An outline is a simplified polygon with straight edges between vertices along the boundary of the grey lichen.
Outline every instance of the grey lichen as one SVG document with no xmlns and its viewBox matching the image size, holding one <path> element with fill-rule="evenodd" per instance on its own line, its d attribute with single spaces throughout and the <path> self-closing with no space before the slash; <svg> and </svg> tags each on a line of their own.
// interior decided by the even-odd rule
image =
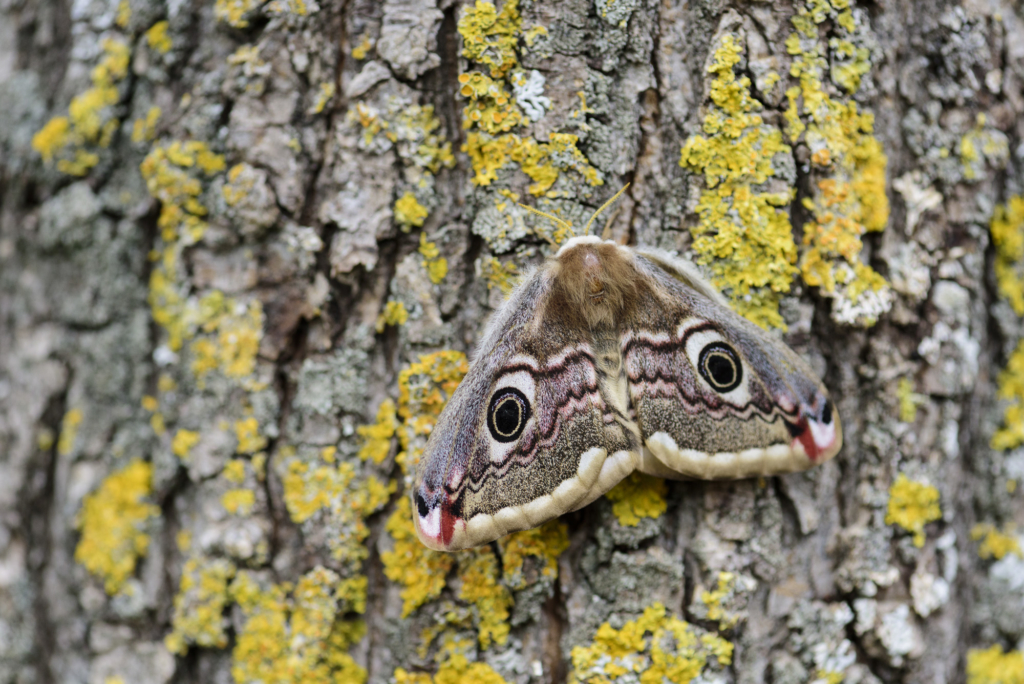
<svg viewBox="0 0 1024 684">
<path fill-rule="evenodd" d="M 360 415 L 366 411 L 368 356 L 363 350 L 341 348 L 328 355 L 306 359 L 300 372 L 294 406 L 307 414 L 317 414 L 325 417 L 344 412 Z"/>
</svg>

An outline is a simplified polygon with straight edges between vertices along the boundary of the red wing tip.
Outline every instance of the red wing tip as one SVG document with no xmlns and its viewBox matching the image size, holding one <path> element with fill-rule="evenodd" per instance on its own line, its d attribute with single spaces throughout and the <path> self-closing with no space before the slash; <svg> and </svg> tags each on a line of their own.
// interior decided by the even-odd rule
<svg viewBox="0 0 1024 684">
<path fill-rule="evenodd" d="M 837 454 L 842 444 L 842 434 L 837 422 L 833 420 L 826 424 L 814 419 L 804 417 L 796 426 L 794 438 L 791 444 L 794 449 L 800 448 L 813 465 L 825 462 Z"/>
<path fill-rule="evenodd" d="M 452 551 L 460 548 L 455 543 L 457 526 L 465 527 L 465 522 L 450 511 L 450 506 L 446 503 L 442 503 L 432 506 L 428 505 L 423 497 L 417 492 L 413 497 L 413 508 L 412 515 L 417 536 L 421 543 L 432 550 L 443 551 Z"/>
</svg>

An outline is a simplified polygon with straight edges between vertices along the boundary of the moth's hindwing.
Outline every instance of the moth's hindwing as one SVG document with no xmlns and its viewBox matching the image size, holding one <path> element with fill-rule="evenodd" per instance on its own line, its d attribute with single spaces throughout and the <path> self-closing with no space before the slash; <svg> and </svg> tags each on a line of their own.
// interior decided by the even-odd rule
<svg viewBox="0 0 1024 684">
<path fill-rule="evenodd" d="M 594 238 L 574 238 L 521 285 L 489 324 L 471 368 L 438 420 L 419 464 L 412 492 L 416 529 L 423 543 L 434 549 L 453 550 L 485 543 L 513 531 L 533 527 L 594 500 L 636 469 L 663 477 L 732 478 L 800 470 L 833 457 L 842 442 L 839 420 L 821 384 L 792 351 L 728 309 L 716 293 L 668 256 L 642 253 Z"/>
<path fill-rule="evenodd" d="M 804 361 L 789 348 L 715 299 L 705 296 L 669 258 L 657 254 L 657 261 L 639 253 L 634 260 L 643 281 L 651 286 L 628 320 L 623 321 L 623 357 L 635 414 L 646 447 L 664 465 L 682 476 L 704 479 L 739 478 L 803 470 L 833 458 L 842 445 L 840 420 L 825 389 Z"/>
</svg>

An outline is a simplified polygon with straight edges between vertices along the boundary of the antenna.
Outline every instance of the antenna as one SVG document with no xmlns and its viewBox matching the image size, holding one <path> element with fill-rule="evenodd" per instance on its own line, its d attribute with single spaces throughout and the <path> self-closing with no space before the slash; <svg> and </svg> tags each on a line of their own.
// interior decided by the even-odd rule
<svg viewBox="0 0 1024 684">
<path fill-rule="evenodd" d="M 575 232 L 570 222 L 553 215 L 541 211 L 533 207 L 517 202 L 517 205 L 530 212 L 553 221 L 560 227 L 568 231 L 571 235 L 575 236 Z M 546 236 L 541 236 L 554 246 L 558 246 L 556 242 Z"/>
<path fill-rule="evenodd" d="M 588 235 L 590 227 L 599 214 L 618 199 L 623 194 L 630 184 L 626 183 L 616 194 L 602 205 L 591 217 L 588 221 L 583 232 L 583 235 Z"/>
<path fill-rule="evenodd" d="M 518 206 L 532 213 L 548 219 L 552 221 L 561 228 L 567 231 L 571 236 L 575 237 L 575 231 L 570 222 L 548 213 L 539 210 L 533 207 L 517 202 Z M 590 227 L 594 221 L 606 208 L 612 204 L 623 194 L 630 184 L 626 183 L 615 195 L 608 200 L 599 208 L 594 213 L 588 221 L 583 232 L 584 236 L 588 235 Z M 554 241 L 545 237 L 551 243 L 555 245 Z"/>
</svg>

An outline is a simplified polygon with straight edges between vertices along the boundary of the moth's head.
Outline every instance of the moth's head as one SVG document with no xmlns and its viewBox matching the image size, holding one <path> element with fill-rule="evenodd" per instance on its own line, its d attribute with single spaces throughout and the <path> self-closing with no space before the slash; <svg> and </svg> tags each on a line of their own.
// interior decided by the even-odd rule
<svg viewBox="0 0 1024 684">
<path fill-rule="evenodd" d="M 637 284 L 639 280 L 632 252 L 611 241 L 603 241 L 593 236 L 582 236 L 569 239 L 555 255 L 556 273 L 552 288 L 552 303 L 554 307 L 563 307 L 582 316 L 592 328 L 604 324 L 613 324 L 622 316 L 624 309 L 637 300 Z"/>
</svg>

